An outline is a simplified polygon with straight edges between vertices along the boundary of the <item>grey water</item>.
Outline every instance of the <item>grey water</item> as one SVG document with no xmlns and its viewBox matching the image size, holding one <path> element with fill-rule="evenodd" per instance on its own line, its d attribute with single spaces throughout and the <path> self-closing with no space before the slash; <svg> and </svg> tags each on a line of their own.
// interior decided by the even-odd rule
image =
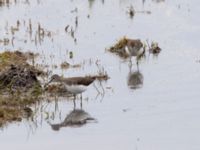
<svg viewBox="0 0 200 150">
<path fill-rule="evenodd" d="M 56 124 L 62 122 L 73 109 L 73 104 L 72 100 L 64 97 L 59 97 L 49 103 L 48 99 L 31 107 L 35 113 L 34 118 L 28 120 L 24 118 L 22 122 L 9 124 L 0 131 L 0 145 L 1 149 L 12 150 L 25 150 L 46 149 L 50 150 L 59 149 L 69 149 L 78 150 L 82 149 L 93 150 L 100 150 L 104 149 L 111 150 L 180 150 L 200 150 L 200 137 L 199 133 L 200 129 L 200 82 L 199 78 L 200 74 L 200 48 L 199 44 L 200 26 L 200 21 L 198 18 L 200 1 L 196 0 L 107 0 L 42 0 L 24 1 L 20 0 L 7 5 L 0 6 L 0 41 L 8 38 L 10 42 L 6 44 L 0 43 L 0 52 L 7 50 L 18 50 L 35 52 L 40 54 L 38 61 L 50 67 L 44 69 L 49 69 L 56 73 L 66 76 L 79 76 L 92 74 L 96 74 L 100 71 L 106 71 L 110 78 L 107 82 L 100 83 L 97 81 L 89 87 L 87 91 L 83 93 L 83 105 L 82 109 L 96 119 L 98 122 L 90 122 L 79 127 L 63 127 L 58 131 L 52 130 L 49 122 Z M 139 72 L 133 60 L 133 67 L 129 69 L 129 62 L 109 53 L 106 49 L 115 44 L 118 40 L 124 36 L 135 39 L 141 39 L 144 43 L 146 40 L 158 42 L 163 51 L 157 56 L 146 53 L 146 57 L 141 60 L 139 64 Z M 80 64 L 83 67 L 65 70 L 59 68 L 60 64 L 65 61 L 74 64 Z M 49 34 L 40 39 L 37 35 L 38 24 Z M 133 18 L 130 18 L 128 11 L 132 4 L 136 12 Z M 20 22 L 17 31 L 11 32 L 11 30 L 17 26 L 17 22 Z M 69 59 L 69 52 L 73 52 L 73 59 Z M 142 13 L 142 11 L 150 11 L 150 14 Z M 80 100 L 77 100 L 77 107 L 79 107 Z M 74 36 L 69 32 L 74 30 Z M 31 24 L 32 32 L 30 32 L 30 25 Z M 68 25 L 67 33 L 65 30 Z"/>
</svg>

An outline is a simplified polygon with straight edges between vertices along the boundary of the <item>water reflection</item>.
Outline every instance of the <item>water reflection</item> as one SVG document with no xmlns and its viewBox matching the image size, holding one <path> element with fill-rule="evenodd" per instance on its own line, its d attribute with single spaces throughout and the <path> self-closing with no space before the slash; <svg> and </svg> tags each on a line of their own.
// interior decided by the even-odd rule
<svg viewBox="0 0 200 150">
<path fill-rule="evenodd" d="M 71 111 L 61 123 L 54 124 L 50 124 L 50 125 L 52 129 L 52 130 L 57 131 L 61 130 L 60 129 L 60 128 L 65 127 L 80 127 L 84 125 L 88 122 L 91 121 L 95 121 L 96 119 L 90 116 L 91 115 L 82 109 L 75 109 Z"/>
<path fill-rule="evenodd" d="M 157 3 L 164 2 L 166 1 L 164 0 L 152 0 L 152 1 Z"/>
<path fill-rule="evenodd" d="M 164 0 L 152 0 L 152 1 L 157 3 L 164 2 L 166 1 Z M 146 2 L 146 0 L 142 0 L 143 6 Z"/>
<path fill-rule="evenodd" d="M 15 4 L 20 3 L 30 5 L 31 3 L 31 1 L 29 0 L 20 0 L 22 1 L 14 0 L 10 1 L 12 0 L 0 0 L 0 7 L 7 6 L 9 9 L 9 5 L 13 4 L 17 5 Z M 40 0 L 37 0 L 37 4 L 40 4 Z"/>
<path fill-rule="evenodd" d="M 9 6 L 10 1 L 8 0 L 0 0 L 0 7 L 5 6 Z"/>
<path fill-rule="evenodd" d="M 144 5 L 146 0 L 142 0 L 143 5 Z"/>
<path fill-rule="evenodd" d="M 96 122 L 96 119 L 92 117 L 89 113 L 84 110 L 83 111 L 83 106 L 82 102 L 83 100 L 81 96 L 80 101 L 80 106 L 78 109 L 76 103 L 78 99 L 73 98 L 73 110 L 68 113 L 70 114 L 67 114 L 65 118 L 62 122 L 54 124 L 53 124 L 48 121 L 48 124 L 51 126 L 52 130 L 57 131 L 61 130 L 60 129 L 60 128 L 65 127 L 80 127 L 84 125 L 89 122 Z M 101 85 L 97 86 L 94 84 L 95 89 L 99 92 L 98 93 L 95 99 L 99 96 L 99 94 L 101 95 L 102 94 L 98 87 Z M 103 93 L 102 98 L 103 100 L 104 95 Z M 100 84 L 102 83 L 100 82 L 99 82 Z M 105 92 L 104 90 L 103 92 Z"/>
<path fill-rule="evenodd" d="M 89 8 L 92 8 L 94 4 L 95 0 L 88 0 L 89 6 Z"/>
<path fill-rule="evenodd" d="M 138 70 L 133 72 L 131 71 L 129 72 L 127 80 L 127 84 L 129 88 L 135 90 L 141 88 L 142 88 L 143 84 L 143 77 L 142 73 Z"/>
<path fill-rule="evenodd" d="M 88 0 L 90 10 L 91 8 L 92 10 L 94 3 L 97 1 L 94 0 Z M 105 2 L 105 0 L 101 0 L 101 3 L 104 4 Z"/>
<path fill-rule="evenodd" d="M 38 45 L 42 45 L 44 41 L 48 39 L 49 40 L 53 42 L 53 36 L 55 35 L 55 31 L 51 31 L 43 27 L 40 23 L 36 24 L 33 23 L 31 19 L 28 20 L 17 20 L 15 24 L 11 25 L 7 21 L 5 25 L 5 31 L 2 35 L 1 33 L 0 42 L 1 45 L 2 43 L 4 47 L 5 46 L 9 45 L 13 47 L 14 47 L 20 43 L 25 44 L 29 43 L 30 44 L 34 44 L 36 48 Z M 22 34 L 27 36 L 19 36 L 19 34 Z M 29 35 L 29 39 L 28 37 Z"/>
</svg>

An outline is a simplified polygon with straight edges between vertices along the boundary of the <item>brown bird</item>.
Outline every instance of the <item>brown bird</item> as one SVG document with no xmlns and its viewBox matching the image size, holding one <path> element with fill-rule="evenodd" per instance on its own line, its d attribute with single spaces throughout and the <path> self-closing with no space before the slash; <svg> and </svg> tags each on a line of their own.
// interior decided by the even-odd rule
<svg viewBox="0 0 200 150">
<path fill-rule="evenodd" d="M 131 60 L 132 56 L 135 56 L 136 58 L 137 64 L 138 66 L 138 60 L 143 54 L 144 56 L 145 50 L 143 46 L 143 43 L 138 39 L 134 40 L 136 39 L 127 39 L 127 44 L 126 42 L 125 50 L 130 57 L 131 64 L 132 66 L 132 62 Z"/>
<path fill-rule="evenodd" d="M 54 74 L 51 78 L 49 82 L 46 84 L 49 84 L 51 82 L 58 82 L 63 83 L 66 89 L 75 96 L 78 94 L 80 94 L 87 90 L 87 87 L 97 78 L 88 76 L 84 77 L 74 77 L 64 78 L 56 74 Z"/>
<path fill-rule="evenodd" d="M 130 56 L 134 56 L 138 57 L 144 54 L 144 50 L 142 42 L 138 39 L 137 40 L 131 39 L 127 39 L 127 41 L 125 49 L 126 51 L 129 55 Z"/>
</svg>

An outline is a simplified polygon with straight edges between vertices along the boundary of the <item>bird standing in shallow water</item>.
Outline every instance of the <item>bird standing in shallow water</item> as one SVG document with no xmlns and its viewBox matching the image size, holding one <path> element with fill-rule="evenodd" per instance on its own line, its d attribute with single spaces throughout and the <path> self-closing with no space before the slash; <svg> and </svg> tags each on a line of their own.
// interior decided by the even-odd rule
<svg viewBox="0 0 200 150">
<path fill-rule="evenodd" d="M 143 46 L 143 44 L 139 39 L 133 40 L 135 39 L 127 39 L 126 45 L 125 48 L 126 53 L 130 56 L 130 62 L 132 67 L 132 63 L 131 59 L 133 55 L 134 56 L 136 57 L 137 68 L 138 66 L 138 60 L 143 54 L 144 56 L 145 50 Z"/>
<path fill-rule="evenodd" d="M 52 76 L 50 80 L 47 84 L 49 84 L 51 82 L 58 82 L 63 83 L 65 87 L 67 90 L 68 91 L 74 95 L 74 105 L 75 103 L 76 95 L 79 94 L 81 94 L 81 106 L 82 104 L 82 93 L 87 90 L 87 87 L 92 83 L 93 83 L 96 78 L 94 77 L 87 76 L 85 77 L 74 77 L 64 78 L 56 74 Z"/>
</svg>

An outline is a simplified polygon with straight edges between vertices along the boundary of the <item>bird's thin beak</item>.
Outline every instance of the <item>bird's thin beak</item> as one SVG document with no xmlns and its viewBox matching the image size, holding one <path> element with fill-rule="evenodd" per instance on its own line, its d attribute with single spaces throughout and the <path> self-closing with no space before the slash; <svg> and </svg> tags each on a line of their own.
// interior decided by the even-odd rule
<svg viewBox="0 0 200 150">
<path fill-rule="evenodd" d="M 54 79 L 49 79 L 51 80 L 47 82 L 44 86 L 45 89 L 53 80 Z"/>
<path fill-rule="evenodd" d="M 94 123 L 98 123 L 98 120 L 96 119 L 94 119 Z"/>
<path fill-rule="evenodd" d="M 98 120 L 95 118 L 92 117 L 88 119 L 88 122 L 93 123 L 98 123 Z"/>
</svg>

